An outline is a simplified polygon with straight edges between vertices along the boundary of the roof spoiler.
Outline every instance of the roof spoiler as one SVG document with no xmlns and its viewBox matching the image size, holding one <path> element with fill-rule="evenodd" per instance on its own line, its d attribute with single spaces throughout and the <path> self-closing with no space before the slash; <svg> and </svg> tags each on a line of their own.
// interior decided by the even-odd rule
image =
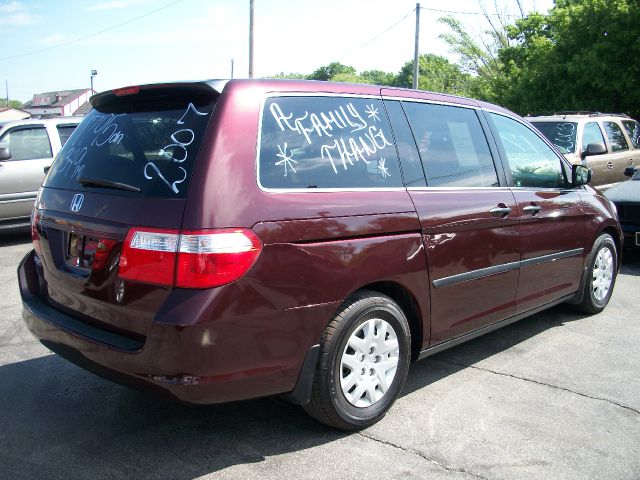
<svg viewBox="0 0 640 480">
<path fill-rule="evenodd" d="M 204 81 L 163 83 L 139 85 L 135 85 L 119 88 L 98 93 L 90 97 L 89 101 L 94 108 L 98 108 L 103 105 L 113 102 L 122 97 L 136 96 L 142 94 L 149 94 L 159 90 L 169 91 L 173 90 L 177 93 L 181 92 L 194 91 L 208 96 L 212 94 L 216 97 L 221 94 L 229 80 L 214 79 Z"/>
</svg>

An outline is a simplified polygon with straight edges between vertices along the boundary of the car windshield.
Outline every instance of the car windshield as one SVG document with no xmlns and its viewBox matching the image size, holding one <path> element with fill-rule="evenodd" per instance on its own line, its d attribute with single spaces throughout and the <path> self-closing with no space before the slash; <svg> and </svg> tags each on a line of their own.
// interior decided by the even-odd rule
<svg viewBox="0 0 640 480">
<path fill-rule="evenodd" d="M 143 95 L 119 98 L 95 107 L 80 124 L 58 155 L 45 182 L 46 187 L 75 190 L 105 188 L 115 189 L 125 194 L 159 198 L 184 198 L 203 135 L 212 113 L 215 100 L 201 94 L 188 95 L 183 91 L 180 95 L 155 92 Z"/>
<path fill-rule="evenodd" d="M 561 153 L 566 154 L 575 153 L 576 149 L 576 143 L 577 123 L 564 121 L 558 122 L 534 122 L 532 124 L 550 141 L 559 149 Z"/>
</svg>

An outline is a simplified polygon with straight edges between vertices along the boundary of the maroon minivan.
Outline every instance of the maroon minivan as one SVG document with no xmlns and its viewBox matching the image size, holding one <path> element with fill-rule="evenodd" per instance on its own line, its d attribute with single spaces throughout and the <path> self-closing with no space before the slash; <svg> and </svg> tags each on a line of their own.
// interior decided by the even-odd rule
<svg viewBox="0 0 640 480">
<path fill-rule="evenodd" d="M 26 325 L 46 347 L 88 370 L 128 385 L 154 390 L 189 403 L 215 403 L 284 393 L 320 421 L 345 430 L 363 428 L 382 418 L 402 389 L 410 363 L 561 302 L 571 302 L 589 314 L 601 311 L 609 301 L 617 274 L 622 237 L 614 206 L 588 185 L 589 169 L 571 165 L 523 119 L 495 105 L 452 96 L 393 88 L 319 82 L 270 80 L 233 80 L 135 86 L 94 95 L 91 110 L 55 159 L 40 191 L 32 219 L 33 250 L 21 262 L 18 272 Z"/>
</svg>

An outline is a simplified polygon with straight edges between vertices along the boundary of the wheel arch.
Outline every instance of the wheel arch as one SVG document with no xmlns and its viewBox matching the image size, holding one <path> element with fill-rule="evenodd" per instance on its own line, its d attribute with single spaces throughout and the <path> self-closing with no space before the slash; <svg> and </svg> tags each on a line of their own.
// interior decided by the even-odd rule
<svg viewBox="0 0 640 480">
<path fill-rule="evenodd" d="M 596 239 L 601 235 L 605 233 L 610 235 L 613 239 L 616 249 L 616 253 L 617 269 L 619 270 L 621 264 L 622 250 L 622 246 L 621 232 L 611 225 L 609 225 L 602 229 L 596 237 Z"/>
<path fill-rule="evenodd" d="M 409 325 L 411 337 L 411 360 L 415 362 L 422 348 L 424 328 L 422 313 L 418 301 L 409 289 L 399 283 L 391 281 L 380 281 L 364 285 L 355 292 L 363 290 L 377 292 L 387 296 L 397 303 L 407 318 Z"/>
</svg>

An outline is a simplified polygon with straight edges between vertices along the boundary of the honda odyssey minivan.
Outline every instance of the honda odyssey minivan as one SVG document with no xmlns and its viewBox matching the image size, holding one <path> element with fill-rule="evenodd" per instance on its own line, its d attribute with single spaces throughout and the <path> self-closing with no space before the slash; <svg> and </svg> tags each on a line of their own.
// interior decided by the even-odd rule
<svg viewBox="0 0 640 480">
<path fill-rule="evenodd" d="M 610 299 L 617 274 L 622 237 L 614 206 L 588 185 L 590 170 L 570 163 L 522 118 L 497 106 L 465 98 L 405 89 L 308 81 L 234 80 L 133 86 L 92 96 L 93 108 L 58 155 L 41 188 L 32 217 L 33 250 L 21 262 L 18 272 L 26 325 L 46 347 L 82 367 L 116 381 L 192 403 L 213 403 L 282 394 L 324 423 L 346 430 L 363 428 L 381 419 L 402 390 L 410 363 L 557 304 L 568 301 L 589 314 L 603 310 Z"/>
</svg>

